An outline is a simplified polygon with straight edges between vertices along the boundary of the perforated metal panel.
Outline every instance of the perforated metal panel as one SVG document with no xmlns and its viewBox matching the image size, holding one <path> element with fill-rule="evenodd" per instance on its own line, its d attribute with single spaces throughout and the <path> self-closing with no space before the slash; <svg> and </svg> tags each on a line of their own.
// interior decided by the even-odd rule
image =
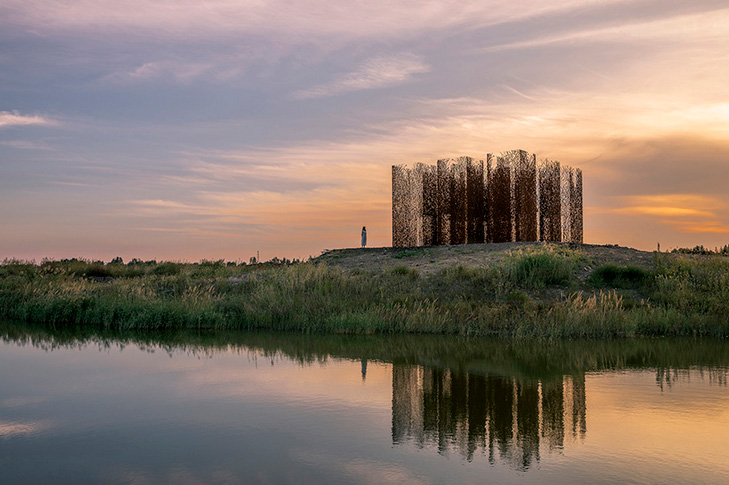
<svg viewBox="0 0 729 485">
<path fill-rule="evenodd" d="M 411 246 L 520 241 L 583 242 L 582 172 L 547 159 L 537 163 L 536 156 L 521 150 L 512 150 L 496 156 L 488 154 L 486 162 L 466 157 L 439 160 L 434 166 L 418 162 L 413 169 L 400 165 L 392 166 L 392 226 L 393 246 L 400 247 Z"/>
</svg>

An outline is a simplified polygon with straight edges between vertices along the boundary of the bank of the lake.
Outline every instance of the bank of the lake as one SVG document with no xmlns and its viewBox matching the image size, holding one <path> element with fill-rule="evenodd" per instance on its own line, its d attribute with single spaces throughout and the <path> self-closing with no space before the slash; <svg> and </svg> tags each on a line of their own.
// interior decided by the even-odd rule
<svg viewBox="0 0 729 485">
<path fill-rule="evenodd" d="M 81 261 L 5 262 L 0 268 L 0 317 L 54 325 L 86 325 L 110 328 L 258 328 L 309 333 L 429 333 L 467 335 L 490 335 L 530 338 L 596 338 L 679 335 L 729 336 L 729 257 L 717 255 L 699 256 L 644 252 L 612 246 L 524 243 L 400 249 L 384 248 L 333 251 L 306 263 L 273 262 L 251 265 L 206 261 L 199 263 L 152 262 L 106 263 Z"/>
</svg>

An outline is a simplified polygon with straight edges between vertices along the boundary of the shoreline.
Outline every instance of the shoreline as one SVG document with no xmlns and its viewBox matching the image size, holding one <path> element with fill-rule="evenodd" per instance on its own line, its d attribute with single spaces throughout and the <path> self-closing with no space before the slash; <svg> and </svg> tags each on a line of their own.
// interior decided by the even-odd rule
<svg viewBox="0 0 729 485">
<path fill-rule="evenodd" d="M 481 374 L 507 374 L 522 378 L 534 377 L 545 378 L 577 373 L 644 367 L 678 367 L 682 368 L 724 366 L 729 362 L 729 343 L 725 339 L 680 337 L 585 340 L 523 340 L 432 335 L 391 335 L 385 338 L 375 335 L 312 334 L 303 335 L 286 332 L 235 330 L 218 331 L 187 329 L 169 329 L 164 331 L 105 329 L 91 326 L 55 328 L 40 324 L 16 323 L 0 320 L 0 340 L 23 346 L 30 345 L 44 349 L 71 348 L 90 346 L 105 349 L 112 345 L 127 346 L 171 352 L 175 351 L 204 355 L 229 352 L 257 351 L 269 356 L 283 355 L 303 363 L 319 363 L 326 359 L 362 360 L 465 370 Z"/>
</svg>

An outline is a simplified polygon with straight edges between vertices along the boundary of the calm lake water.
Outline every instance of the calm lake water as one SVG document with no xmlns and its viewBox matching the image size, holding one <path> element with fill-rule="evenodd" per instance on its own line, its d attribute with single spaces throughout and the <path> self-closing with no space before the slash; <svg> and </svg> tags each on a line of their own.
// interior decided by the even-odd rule
<svg viewBox="0 0 729 485">
<path fill-rule="evenodd" d="M 0 324 L 0 482 L 5 483 L 506 483 L 729 483 L 729 343 L 715 340 L 640 340 L 636 341 L 543 343 L 411 336 L 346 337 L 259 333 L 202 334 L 187 332 L 144 334 L 65 329 L 56 331 L 6 323 Z"/>
</svg>

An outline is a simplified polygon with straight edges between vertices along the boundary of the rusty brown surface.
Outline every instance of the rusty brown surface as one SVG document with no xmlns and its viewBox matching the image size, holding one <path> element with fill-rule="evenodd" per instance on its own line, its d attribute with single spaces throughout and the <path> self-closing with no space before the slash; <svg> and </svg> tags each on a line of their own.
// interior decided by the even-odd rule
<svg viewBox="0 0 729 485">
<path fill-rule="evenodd" d="M 484 161 L 469 160 L 466 169 L 467 219 L 467 243 L 483 243 L 485 240 L 485 207 L 484 186 L 485 182 L 484 175 Z"/>
<path fill-rule="evenodd" d="M 560 166 L 559 162 L 549 160 L 545 160 L 540 164 L 539 171 L 539 230 L 540 228 L 539 240 L 547 242 L 557 242 L 561 241 L 561 211 L 560 188 Z"/>
<path fill-rule="evenodd" d="M 514 158 L 514 194 L 513 201 L 514 205 L 515 231 L 515 241 L 538 241 L 537 223 L 538 219 L 537 206 L 537 194 L 536 159 L 534 155 L 530 155 L 526 152 L 520 149 Z"/>
<path fill-rule="evenodd" d="M 400 165 L 392 166 L 392 245 L 398 247 L 469 244 L 487 242 L 539 241 L 583 243 L 582 172 L 547 159 L 537 164 L 535 155 L 517 149 L 495 156 L 488 154 L 486 162 L 466 157 L 439 160 L 434 166 L 418 162 L 413 169 Z"/>
<path fill-rule="evenodd" d="M 511 185 L 512 174 L 511 163 L 511 159 L 506 157 L 497 157 L 496 161 L 496 165 L 490 174 L 491 177 L 488 182 L 490 188 L 489 193 L 489 204 L 491 212 L 491 242 L 509 242 L 513 241 L 512 235 L 513 223 Z"/>
</svg>

